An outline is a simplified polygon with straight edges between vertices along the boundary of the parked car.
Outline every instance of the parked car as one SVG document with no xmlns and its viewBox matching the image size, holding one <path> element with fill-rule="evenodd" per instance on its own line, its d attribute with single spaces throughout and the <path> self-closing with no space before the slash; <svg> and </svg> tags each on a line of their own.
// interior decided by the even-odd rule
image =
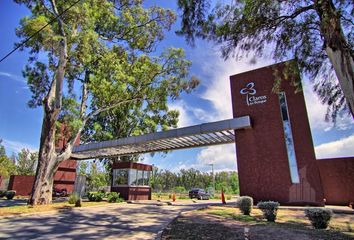
<svg viewBox="0 0 354 240">
<path fill-rule="evenodd" d="M 211 195 L 204 190 L 205 189 L 197 188 L 192 188 L 189 192 L 189 196 L 192 200 L 192 198 L 196 198 L 200 200 L 209 200 L 210 196 Z"/>
</svg>

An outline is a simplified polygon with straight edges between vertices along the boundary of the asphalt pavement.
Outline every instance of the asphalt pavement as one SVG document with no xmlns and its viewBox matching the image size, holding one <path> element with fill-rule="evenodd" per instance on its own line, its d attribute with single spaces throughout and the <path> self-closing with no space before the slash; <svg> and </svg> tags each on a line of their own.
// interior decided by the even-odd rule
<svg viewBox="0 0 354 240">
<path fill-rule="evenodd" d="M 77 208 L 71 211 L 41 213 L 22 216 L 17 216 L 0 219 L 0 239 L 84 239 L 155 239 L 159 231 L 166 227 L 168 223 L 178 216 L 181 212 L 188 211 L 204 207 L 210 204 L 216 204 L 220 201 L 189 201 L 177 202 L 169 205 L 165 202 L 148 201 L 118 204 L 114 204 L 91 207 Z"/>
</svg>

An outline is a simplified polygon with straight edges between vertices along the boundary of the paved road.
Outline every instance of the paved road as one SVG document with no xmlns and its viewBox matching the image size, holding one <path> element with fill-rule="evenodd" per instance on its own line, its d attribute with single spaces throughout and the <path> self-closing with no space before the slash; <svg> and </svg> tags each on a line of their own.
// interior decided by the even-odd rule
<svg viewBox="0 0 354 240">
<path fill-rule="evenodd" d="M 195 209 L 206 205 L 206 201 L 196 203 L 188 203 L 170 206 L 166 205 L 161 206 L 157 206 L 153 204 L 115 204 L 96 207 L 79 208 L 72 211 L 68 211 L 56 213 L 41 213 L 37 215 L 33 215 L 0 219 L 0 239 L 98 239 L 155 239 L 157 233 L 161 230 L 174 218 L 181 212 Z"/>
</svg>

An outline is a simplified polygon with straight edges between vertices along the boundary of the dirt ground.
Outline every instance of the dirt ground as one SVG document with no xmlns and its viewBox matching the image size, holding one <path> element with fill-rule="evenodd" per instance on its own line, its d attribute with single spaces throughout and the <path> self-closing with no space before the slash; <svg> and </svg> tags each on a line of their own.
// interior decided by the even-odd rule
<svg viewBox="0 0 354 240">
<path fill-rule="evenodd" d="M 353 237 L 336 230 L 314 230 L 309 223 L 304 223 L 304 221 L 296 221 L 289 219 L 286 221 L 281 220 L 277 223 L 269 223 L 260 219 L 261 217 L 260 213 L 256 212 L 253 217 L 245 218 L 241 215 L 236 215 L 231 218 L 224 214 L 220 216 L 212 213 L 219 210 L 215 207 L 204 210 L 188 212 L 182 214 L 171 222 L 163 232 L 161 237 L 163 240 L 178 239 L 212 239 L 259 240 L 333 240 L 345 240 L 354 239 Z M 291 215 L 303 214 L 292 211 Z M 354 220 L 350 215 L 348 221 Z"/>
</svg>

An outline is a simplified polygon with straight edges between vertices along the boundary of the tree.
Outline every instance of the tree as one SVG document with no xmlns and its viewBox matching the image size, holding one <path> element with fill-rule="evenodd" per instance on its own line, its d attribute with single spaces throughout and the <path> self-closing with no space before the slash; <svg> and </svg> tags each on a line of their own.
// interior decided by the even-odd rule
<svg viewBox="0 0 354 240">
<path fill-rule="evenodd" d="M 90 169 L 89 173 L 87 177 L 88 186 L 88 190 L 93 190 L 97 191 L 98 190 L 102 190 L 102 188 L 107 186 L 110 185 L 109 176 L 109 174 L 105 171 L 101 171 L 99 170 L 96 162 L 92 162 L 90 165 Z"/>
<path fill-rule="evenodd" d="M 2 144 L 2 141 L 4 140 L 0 139 L 0 157 L 5 156 L 6 156 L 6 153 L 5 148 Z"/>
<path fill-rule="evenodd" d="M 5 147 L 2 144 L 2 139 L 0 139 L 0 176 L 6 178 L 12 175 L 16 174 L 16 167 L 14 162 L 9 158 L 6 155 Z"/>
<path fill-rule="evenodd" d="M 350 0 L 290 0 L 286 1 L 278 0 L 239 0 L 233 1 L 229 4 L 220 4 L 211 9 L 209 0 L 178 0 L 178 5 L 183 10 L 181 30 L 177 32 L 185 36 L 189 42 L 193 43 L 196 37 L 211 40 L 221 44 L 222 53 L 225 58 L 236 55 L 241 58 L 251 52 L 255 52 L 256 56 L 260 56 L 273 45 L 273 58 L 279 61 L 291 57 L 296 59 L 301 70 L 314 80 L 314 90 L 323 102 L 328 105 L 326 118 L 335 121 L 337 115 L 348 111 L 354 118 L 354 2 Z M 279 82 L 275 87 L 279 86 Z"/>
<path fill-rule="evenodd" d="M 31 152 L 27 149 L 23 149 L 15 156 L 16 162 L 17 175 L 35 175 L 35 173 L 38 157 L 38 153 L 36 152 Z"/>
<path fill-rule="evenodd" d="M 38 31 L 38 33 L 24 44 L 23 48 L 28 48 L 31 55 L 23 73 L 27 79 L 29 87 L 32 92 L 32 98 L 29 102 L 30 107 L 42 106 L 44 111 L 40 143 L 38 165 L 33 189 L 30 201 L 31 205 L 51 203 L 52 196 L 53 176 L 60 163 L 70 157 L 75 143 L 88 121 L 94 117 L 116 108 L 127 106 L 149 106 L 172 99 L 176 99 L 183 92 L 189 92 L 196 86 L 198 82 L 188 80 L 188 72 L 191 63 L 184 59 L 184 50 L 172 48 L 165 51 L 159 56 L 153 56 L 154 49 L 159 41 L 163 39 L 163 32 L 169 29 L 175 18 L 173 12 L 157 7 L 143 8 L 141 1 L 133 0 L 119 0 L 115 1 L 99 0 L 76 1 L 72 0 L 65 1 L 47 0 L 40 1 L 34 0 L 16 0 L 17 3 L 24 4 L 28 7 L 32 15 L 23 19 L 16 33 L 21 38 L 26 39 Z M 68 140 L 63 149 L 58 152 L 55 149 L 55 144 L 57 129 L 63 129 L 67 129 L 65 136 Z M 46 54 L 47 60 L 41 60 Z M 169 110 L 162 111 L 167 115 Z"/>
</svg>

